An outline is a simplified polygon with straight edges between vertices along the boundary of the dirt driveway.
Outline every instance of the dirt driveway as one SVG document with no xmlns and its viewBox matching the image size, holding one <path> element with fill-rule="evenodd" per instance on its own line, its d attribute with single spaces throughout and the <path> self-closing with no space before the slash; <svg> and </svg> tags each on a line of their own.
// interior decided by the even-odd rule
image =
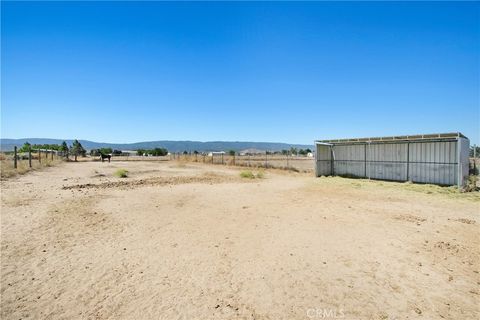
<svg viewBox="0 0 480 320">
<path fill-rule="evenodd" d="M 255 319 L 476 319 L 480 317 L 479 194 L 459 194 L 448 188 L 336 178 L 315 178 L 306 174 L 266 171 L 263 179 L 244 179 L 239 176 L 241 169 L 210 165 L 168 162 L 84 162 L 65 164 L 1 182 L 1 319 Z M 128 169 L 128 178 L 118 178 L 113 175 L 118 168 Z"/>
</svg>

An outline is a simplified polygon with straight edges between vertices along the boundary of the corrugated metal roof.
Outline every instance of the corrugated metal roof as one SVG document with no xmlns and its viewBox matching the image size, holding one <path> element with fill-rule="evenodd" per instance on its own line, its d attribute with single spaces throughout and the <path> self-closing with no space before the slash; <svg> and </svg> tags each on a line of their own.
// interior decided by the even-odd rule
<svg viewBox="0 0 480 320">
<path fill-rule="evenodd" d="M 467 138 L 463 134 L 459 132 L 453 133 L 444 133 L 430 134 L 412 135 L 398 136 L 376 137 L 361 138 L 341 139 L 319 140 L 314 141 L 317 143 L 338 143 L 367 142 L 378 142 L 401 141 L 411 141 L 426 140 L 449 139 L 455 139 L 460 137 Z"/>
</svg>

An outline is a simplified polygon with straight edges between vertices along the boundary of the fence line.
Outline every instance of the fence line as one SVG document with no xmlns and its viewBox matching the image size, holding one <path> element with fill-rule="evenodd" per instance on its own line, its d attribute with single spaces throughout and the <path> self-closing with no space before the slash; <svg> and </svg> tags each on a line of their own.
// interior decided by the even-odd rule
<svg viewBox="0 0 480 320">
<path fill-rule="evenodd" d="M 224 165 L 259 168 L 272 168 L 283 169 L 302 172 L 309 172 L 314 171 L 314 158 L 311 157 L 273 154 L 240 155 L 214 154 L 209 155 L 203 154 L 200 155 L 196 154 L 190 154 L 172 153 L 170 156 L 172 160 L 204 163 L 209 164 Z"/>
</svg>

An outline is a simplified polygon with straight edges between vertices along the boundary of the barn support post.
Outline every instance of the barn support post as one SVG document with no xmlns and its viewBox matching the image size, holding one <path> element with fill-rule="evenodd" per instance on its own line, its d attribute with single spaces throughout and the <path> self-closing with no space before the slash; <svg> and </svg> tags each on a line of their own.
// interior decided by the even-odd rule
<svg viewBox="0 0 480 320">
<path fill-rule="evenodd" d="M 17 166 L 17 146 L 14 146 L 14 167 L 16 170 Z"/>
<path fill-rule="evenodd" d="M 367 144 L 365 144 L 364 147 L 364 162 L 365 160 L 364 165 L 364 176 L 366 179 L 367 175 Z"/>
<path fill-rule="evenodd" d="M 369 160 L 368 167 L 368 178 L 370 181 L 371 175 L 371 164 Z M 371 141 L 368 141 L 368 155 L 371 156 Z"/>
<path fill-rule="evenodd" d="M 334 176 L 335 174 L 335 156 L 333 146 L 330 146 L 331 158 L 331 175 Z"/>
<path fill-rule="evenodd" d="M 411 143 L 407 142 L 407 159 L 406 164 L 407 162 L 406 175 L 406 180 L 409 181 L 410 181 L 410 179 L 409 174 L 410 176 L 409 167 L 410 151 L 410 144 Z"/>
</svg>

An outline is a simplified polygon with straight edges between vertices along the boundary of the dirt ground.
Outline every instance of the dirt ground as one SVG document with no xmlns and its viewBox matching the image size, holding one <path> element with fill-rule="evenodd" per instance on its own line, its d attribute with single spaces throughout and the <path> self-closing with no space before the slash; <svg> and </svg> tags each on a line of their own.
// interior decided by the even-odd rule
<svg viewBox="0 0 480 320">
<path fill-rule="evenodd" d="M 480 212 L 479 193 L 459 194 L 452 188 L 338 178 L 316 178 L 308 174 L 268 170 L 262 179 L 240 178 L 241 167 L 168 162 L 90 162 L 68 163 L 1 181 L 1 319 L 334 319 L 478 319 L 480 315 Z M 121 167 L 129 171 L 127 178 L 116 178 L 113 173 Z"/>
</svg>

